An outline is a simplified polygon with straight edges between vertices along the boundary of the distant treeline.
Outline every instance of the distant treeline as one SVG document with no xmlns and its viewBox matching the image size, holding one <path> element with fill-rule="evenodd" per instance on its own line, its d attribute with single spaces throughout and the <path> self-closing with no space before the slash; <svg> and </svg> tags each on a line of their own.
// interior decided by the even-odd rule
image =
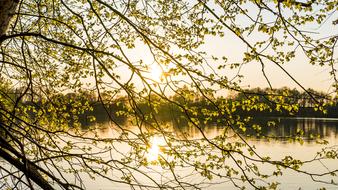
<svg viewBox="0 0 338 190">
<path fill-rule="evenodd" d="M 133 115 L 137 116 L 144 115 L 156 118 L 157 120 L 165 122 L 187 123 L 187 115 L 192 118 L 197 119 L 201 122 L 215 122 L 230 115 L 261 117 L 323 117 L 338 118 L 338 105 L 337 100 L 324 93 L 319 92 L 309 89 L 305 92 L 300 92 L 296 89 L 282 88 L 273 90 L 257 88 L 248 90 L 241 92 L 233 92 L 226 96 L 213 97 L 213 102 L 210 102 L 207 97 L 201 95 L 187 88 L 182 88 L 179 93 L 170 97 L 166 100 L 157 96 L 153 95 L 146 99 L 137 101 L 137 105 L 131 105 L 129 97 L 123 96 L 118 98 L 110 99 L 109 95 L 103 94 L 101 97 L 104 104 L 98 101 L 94 95 L 83 99 L 91 100 L 89 104 L 93 107 L 93 111 L 85 112 L 83 119 L 87 115 L 93 114 L 96 118 L 97 122 L 103 122 L 112 119 L 121 123 L 125 122 L 129 116 Z M 75 94 L 72 94 L 71 97 L 79 97 Z M 181 108 L 188 108 L 185 111 Z"/>
<path fill-rule="evenodd" d="M 309 89 L 305 92 L 301 92 L 295 89 L 283 88 L 271 90 L 258 88 L 237 92 L 231 92 L 226 96 L 211 97 L 212 95 L 205 93 L 202 94 L 185 87 L 178 91 L 174 96 L 167 97 L 167 100 L 155 95 L 151 95 L 144 99 L 134 99 L 134 102 L 127 96 L 112 97 L 109 93 L 102 93 L 99 97 L 93 93 L 85 91 L 78 93 L 58 94 L 53 96 L 46 100 L 39 100 L 32 103 L 29 98 L 25 98 L 24 104 L 29 105 L 38 105 L 44 108 L 47 104 L 52 110 L 59 105 L 64 106 L 71 116 L 76 115 L 78 121 L 85 125 L 89 125 L 92 121 L 91 116 L 94 116 L 99 123 L 111 120 L 117 123 L 122 124 L 127 121 L 128 117 L 134 116 L 139 117 L 155 118 L 160 121 L 169 122 L 187 122 L 187 117 L 197 119 L 201 122 L 213 122 L 218 121 L 226 116 L 241 116 L 264 117 L 327 117 L 338 118 L 338 108 L 337 99 L 326 94 Z"/>
</svg>

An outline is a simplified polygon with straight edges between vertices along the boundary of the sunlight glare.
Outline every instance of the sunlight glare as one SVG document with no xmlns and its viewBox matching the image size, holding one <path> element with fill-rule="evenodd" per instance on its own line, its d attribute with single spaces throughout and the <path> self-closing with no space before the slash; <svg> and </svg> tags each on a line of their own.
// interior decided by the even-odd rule
<svg viewBox="0 0 338 190">
<path fill-rule="evenodd" d="M 148 149 L 147 160 L 151 162 L 158 160 L 158 158 L 161 152 L 160 147 L 161 146 L 163 146 L 165 144 L 164 139 L 157 136 L 153 136 L 155 137 L 152 137 L 150 141 L 151 145 L 151 146 L 149 150 Z"/>
<path fill-rule="evenodd" d="M 162 80 L 162 70 L 160 66 L 156 64 L 151 64 L 153 65 L 150 65 L 149 71 L 152 79 L 156 81 L 158 81 Z"/>
</svg>

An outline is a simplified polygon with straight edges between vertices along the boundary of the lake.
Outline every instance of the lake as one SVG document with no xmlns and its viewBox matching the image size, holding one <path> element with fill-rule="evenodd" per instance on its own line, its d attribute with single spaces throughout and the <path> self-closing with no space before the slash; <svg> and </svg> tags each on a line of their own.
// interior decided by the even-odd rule
<svg viewBox="0 0 338 190">
<path fill-rule="evenodd" d="M 283 158 L 288 155 L 292 155 L 295 159 L 306 160 L 312 160 L 316 155 L 316 153 L 327 147 L 338 150 L 338 118 L 261 118 L 257 123 L 264 123 L 269 120 L 274 120 L 277 124 L 272 127 L 262 127 L 260 138 L 253 135 L 252 131 L 248 130 L 243 135 L 248 143 L 255 147 L 255 151 L 262 156 L 269 156 L 273 160 L 277 160 Z M 157 183 L 162 184 L 173 184 L 171 171 L 167 169 L 163 170 L 156 162 L 160 156 L 164 156 L 165 144 L 163 138 L 155 136 L 151 138 L 150 144 L 144 157 L 151 163 L 147 166 L 134 166 L 140 171 L 144 172 L 147 175 L 141 175 L 137 172 L 132 171 L 135 176 L 135 180 L 144 185 Z M 121 177 L 119 170 L 129 170 L 117 164 L 115 168 L 118 168 L 101 175 L 118 180 L 115 182 L 110 181 L 102 177 L 97 177 L 93 178 L 84 173 L 74 178 L 74 174 L 64 174 L 65 178 L 78 184 L 81 183 L 89 190 L 113 190 L 132 189 L 129 185 L 117 182 Z M 279 183 L 278 189 L 295 189 L 314 190 L 323 187 L 327 189 L 337 189 L 338 185 L 326 184 L 315 182 L 307 175 L 293 171 L 289 169 L 285 169 L 282 176 L 268 178 L 267 182 L 275 181 Z M 195 184 L 199 184 L 201 189 L 229 190 L 236 189 L 231 181 L 226 178 L 220 178 L 216 176 L 209 180 L 203 177 L 191 167 L 184 167 L 176 166 L 175 171 L 179 179 Z M 326 172 L 338 169 L 338 160 L 318 160 L 303 165 L 300 169 L 310 172 L 319 173 Z M 185 134 L 185 138 L 193 139 L 197 142 L 203 137 L 200 131 L 194 127 L 186 125 L 179 125 L 171 124 L 172 128 L 167 129 L 176 135 Z M 113 145 L 113 151 L 108 153 L 100 154 L 103 159 L 113 159 L 118 160 L 132 151 L 128 143 L 116 141 Z M 118 133 L 118 128 L 108 123 L 98 124 L 96 131 L 99 138 L 109 138 L 116 137 Z M 205 136 L 212 140 L 224 132 L 224 127 L 215 125 L 206 125 L 202 130 Z M 286 137 L 295 135 L 300 129 L 303 133 L 303 142 L 290 142 Z M 257 163 L 261 173 L 270 173 L 275 167 L 265 163 Z M 322 177 L 315 177 L 315 180 L 321 180 L 338 182 L 338 177 L 326 176 Z M 218 158 L 222 157 L 219 151 L 205 149 L 204 151 Z M 311 137 L 314 135 L 320 135 L 320 141 L 325 140 L 330 144 L 319 144 Z M 202 163 L 207 160 L 206 156 L 199 155 L 190 161 L 199 161 Z M 223 164 L 233 167 L 237 166 L 228 157 Z M 90 142 L 83 145 L 90 146 L 94 152 L 99 145 L 90 144 Z M 238 137 L 226 139 L 230 142 L 234 142 L 239 141 Z M 65 142 L 69 140 L 76 144 L 76 140 L 65 136 Z M 279 137 L 279 138 L 268 140 L 262 136 Z M 67 168 L 70 165 L 65 162 L 59 166 Z M 249 187 L 246 189 L 255 189 L 246 182 L 243 183 Z M 223 175 L 224 169 L 214 170 Z M 187 151 L 186 147 L 182 146 L 179 151 Z M 237 185 L 242 185 L 241 180 L 236 180 Z M 74 163 L 71 167 L 82 168 Z M 256 184 L 264 184 L 264 182 L 258 180 Z M 135 127 L 127 127 L 131 130 L 136 131 Z M 195 189 L 195 187 L 188 187 L 185 189 Z M 151 177 L 154 181 L 152 181 L 145 176 Z M 92 167 L 102 167 L 97 164 Z M 166 159 L 171 160 L 173 159 L 167 156 Z M 78 147 L 82 147 L 81 142 Z"/>
<path fill-rule="evenodd" d="M 256 152 L 264 156 L 269 156 L 273 159 L 280 159 L 287 155 L 293 155 L 294 158 L 302 160 L 309 160 L 314 158 L 317 152 L 323 150 L 321 148 L 338 146 L 338 118 L 273 118 L 278 124 L 274 127 L 270 127 L 262 128 L 262 132 L 261 136 L 266 136 L 285 137 L 295 135 L 300 128 L 304 133 L 304 143 L 294 142 L 290 142 L 285 138 L 279 138 L 275 140 L 268 140 L 264 138 L 251 137 L 247 138 L 248 142 L 256 147 Z M 328 184 L 316 183 L 307 175 L 301 174 L 287 169 L 283 171 L 283 175 L 273 179 L 280 183 L 279 189 L 318 189 L 321 187 L 328 189 L 337 189 L 338 186 Z M 191 182 L 201 182 L 205 183 L 202 189 L 236 189 L 230 181 L 214 178 L 211 180 L 204 181 L 198 174 L 191 177 L 186 177 Z M 309 164 L 303 164 L 302 169 L 311 172 L 324 172 L 329 170 L 338 169 L 338 160 L 324 160 L 322 161 L 316 161 Z M 104 190 L 119 189 L 130 189 L 129 185 L 123 185 L 110 182 L 106 180 L 100 179 L 94 181 L 89 179 L 85 186 L 89 189 L 100 189 Z M 197 139 L 202 138 L 200 131 L 194 127 L 182 126 L 178 128 L 175 132 L 188 134 L 191 139 Z M 222 126 L 208 125 L 202 128 L 206 136 L 211 139 L 222 133 L 224 129 Z M 105 123 L 98 131 L 99 136 L 107 137 L 114 134 L 114 129 Z M 160 142 L 155 142 L 155 145 L 150 148 L 148 158 L 153 160 L 159 153 L 159 149 L 156 145 Z M 326 145 L 317 144 L 315 140 L 310 139 L 312 133 L 320 136 L 320 140 L 326 140 L 330 143 Z M 161 171 L 161 167 L 157 166 L 150 166 L 147 170 L 155 173 L 168 172 L 166 171 Z M 267 164 L 260 164 L 262 172 L 269 172 L 272 168 Z M 158 176 L 154 175 L 156 180 L 161 181 L 165 178 L 166 174 L 162 174 Z M 191 171 L 188 169 L 181 169 L 181 175 L 188 175 Z M 329 179 L 338 182 L 338 177 L 333 177 Z M 323 179 L 328 180 L 327 178 L 315 178 L 319 180 Z M 129 149 L 122 145 L 121 149 Z M 229 163 L 231 166 L 233 163 Z M 254 189 L 249 187 L 248 189 Z"/>
</svg>

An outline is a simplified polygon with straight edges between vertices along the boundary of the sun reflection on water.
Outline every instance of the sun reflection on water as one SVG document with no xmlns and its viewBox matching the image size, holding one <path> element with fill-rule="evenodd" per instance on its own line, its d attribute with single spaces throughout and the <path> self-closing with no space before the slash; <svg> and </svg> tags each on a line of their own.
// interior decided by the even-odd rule
<svg viewBox="0 0 338 190">
<path fill-rule="evenodd" d="M 160 147 L 165 145 L 165 141 L 164 140 L 162 136 L 162 138 L 158 136 L 155 136 L 150 139 L 150 142 L 151 146 L 148 150 L 147 156 L 147 160 L 151 162 L 156 161 L 157 161 L 161 153 L 161 149 Z"/>
</svg>

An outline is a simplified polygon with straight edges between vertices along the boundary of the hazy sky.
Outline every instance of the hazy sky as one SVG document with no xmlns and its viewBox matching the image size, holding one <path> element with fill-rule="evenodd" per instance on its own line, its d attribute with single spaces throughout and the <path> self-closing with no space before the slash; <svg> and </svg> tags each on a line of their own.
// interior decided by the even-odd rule
<svg viewBox="0 0 338 190">
<path fill-rule="evenodd" d="M 333 84 L 332 78 L 329 74 L 331 67 L 325 66 L 310 65 L 307 58 L 301 50 L 301 48 L 297 48 L 296 55 L 291 61 L 283 64 L 283 67 L 299 82 L 306 88 L 312 88 L 325 92 L 332 91 L 331 85 Z M 229 62 L 234 61 L 241 61 L 243 52 L 247 51 L 246 46 L 233 34 L 226 31 L 224 39 L 216 38 L 208 38 L 206 41 L 205 49 L 218 55 L 225 55 L 229 60 Z M 261 65 L 256 62 L 251 62 L 242 66 L 240 74 L 244 75 L 243 85 L 248 85 L 251 87 L 268 87 L 268 84 L 261 71 Z M 302 27 L 301 30 L 315 32 L 311 35 L 314 39 L 318 39 L 330 36 L 338 36 L 338 25 L 333 26 L 332 22 L 338 18 L 338 11 L 334 11 L 322 25 L 314 24 L 309 24 Z M 272 63 L 267 62 L 265 65 L 265 71 L 273 87 L 281 87 L 285 86 L 300 89 L 295 82 L 290 79 L 282 70 Z M 252 33 L 249 37 L 245 36 L 247 39 L 255 41 L 264 39 L 263 37 Z M 252 9 L 248 4 L 248 10 L 253 16 L 257 14 L 257 10 Z M 238 19 L 244 26 L 247 21 L 247 18 Z M 338 56 L 337 49 L 336 47 L 334 58 L 338 62 Z M 272 15 L 265 15 L 266 19 L 267 20 L 271 19 Z M 223 74 L 231 76 L 232 72 L 225 73 Z M 286 15 L 290 13 L 282 12 Z"/>
<path fill-rule="evenodd" d="M 310 65 L 305 55 L 299 50 L 294 59 L 287 63 L 283 64 L 283 67 L 299 82 L 306 88 L 312 88 L 326 92 L 330 89 L 333 81 L 329 75 L 330 67 L 324 66 Z M 231 33 L 229 36 L 222 39 L 208 39 L 206 46 L 210 46 L 213 52 L 218 55 L 225 55 L 229 58 L 229 62 L 232 61 L 236 62 L 242 60 L 242 53 L 247 50 L 244 45 L 239 41 L 235 39 Z M 262 73 L 260 64 L 256 62 L 250 62 L 250 63 L 243 65 L 240 72 L 244 77 L 242 85 L 250 85 L 250 87 L 268 87 L 268 84 Z M 290 79 L 282 70 L 272 63 L 267 62 L 265 65 L 265 71 L 273 87 L 277 87 L 275 88 L 286 86 L 293 88 L 294 87 L 299 88 L 295 82 Z M 237 72 L 232 71 L 222 73 L 230 78 Z M 333 32 L 338 33 L 337 27 Z M 337 60 L 337 52 L 335 56 Z"/>
<path fill-rule="evenodd" d="M 331 86 L 333 82 L 332 78 L 329 74 L 331 68 L 327 66 L 310 65 L 307 58 L 299 47 L 296 52 L 296 56 L 289 62 L 282 65 L 296 80 L 306 88 L 311 88 L 325 92 L 330 92 L 333 90 Z M 238 37 L 225 29 L 225 37 L 222 38 L 210 36 L 205 39 L 205 45 L 201 46 L 200 50 L 207 52 L 206 58 L 211 57 L 212 54 L 220 57 L 224 56 L 228 58 L 228 63 L 237 62 L 242 62 L 243 52 L 247 51 L 246 45 L 238 39 Z M 264 88 L 269 86 L 261 71 L 261 64 L 256 62 L 251 62 L 242 66 L 239 72 L 244 78 L 241 86 L 249 88 L 259 87 Z M 301 89 L 296 83 L 279 68 L 274 64 L 270 62 L 265 62 L 265 71 L 270 82 L 274 88 L 286 87 Z M 311 36 L 316 39 L 329 36 L 338 35 L 338 25 L 332 25 L 332 21 L 338 18 L 338 14 L 336 10 L 325 23 L 320 26 L 314 25 L 307 25 L 305 29 L 316 33 Z M 141 44 L 137 44 L 135 49 L 125 51 L 136 65 L 141 58 L 144 63 L 150 64 L 154 62 L 148 48 Z M 146 75 L 156 80 L 159 80 L 160 72 L 158 66 L 150 66 L 149 73 Z M 128 80 L 130 73 L 124 65 L 115 69 L 124 81 Z M 237 74 L 238 70 L 226 69 L 218 73 L 230 79 Z M 249 40 L 264 40 L 264 38 L 254 33 L 249 36 L 244 36 Z M 137 87 L 142 85 L 141 81 L 136 77 L 134 81 Z M 219 63 L 210 60 L 212 67 L 216 69 Z M 338 54 L 336 50 L 333 58 L 338 59 Z M 246 19 L 239 21 L 245 25 Z M 269 20 L 269 15 L 267 15 L 267 19 Z"/>
</svg>

